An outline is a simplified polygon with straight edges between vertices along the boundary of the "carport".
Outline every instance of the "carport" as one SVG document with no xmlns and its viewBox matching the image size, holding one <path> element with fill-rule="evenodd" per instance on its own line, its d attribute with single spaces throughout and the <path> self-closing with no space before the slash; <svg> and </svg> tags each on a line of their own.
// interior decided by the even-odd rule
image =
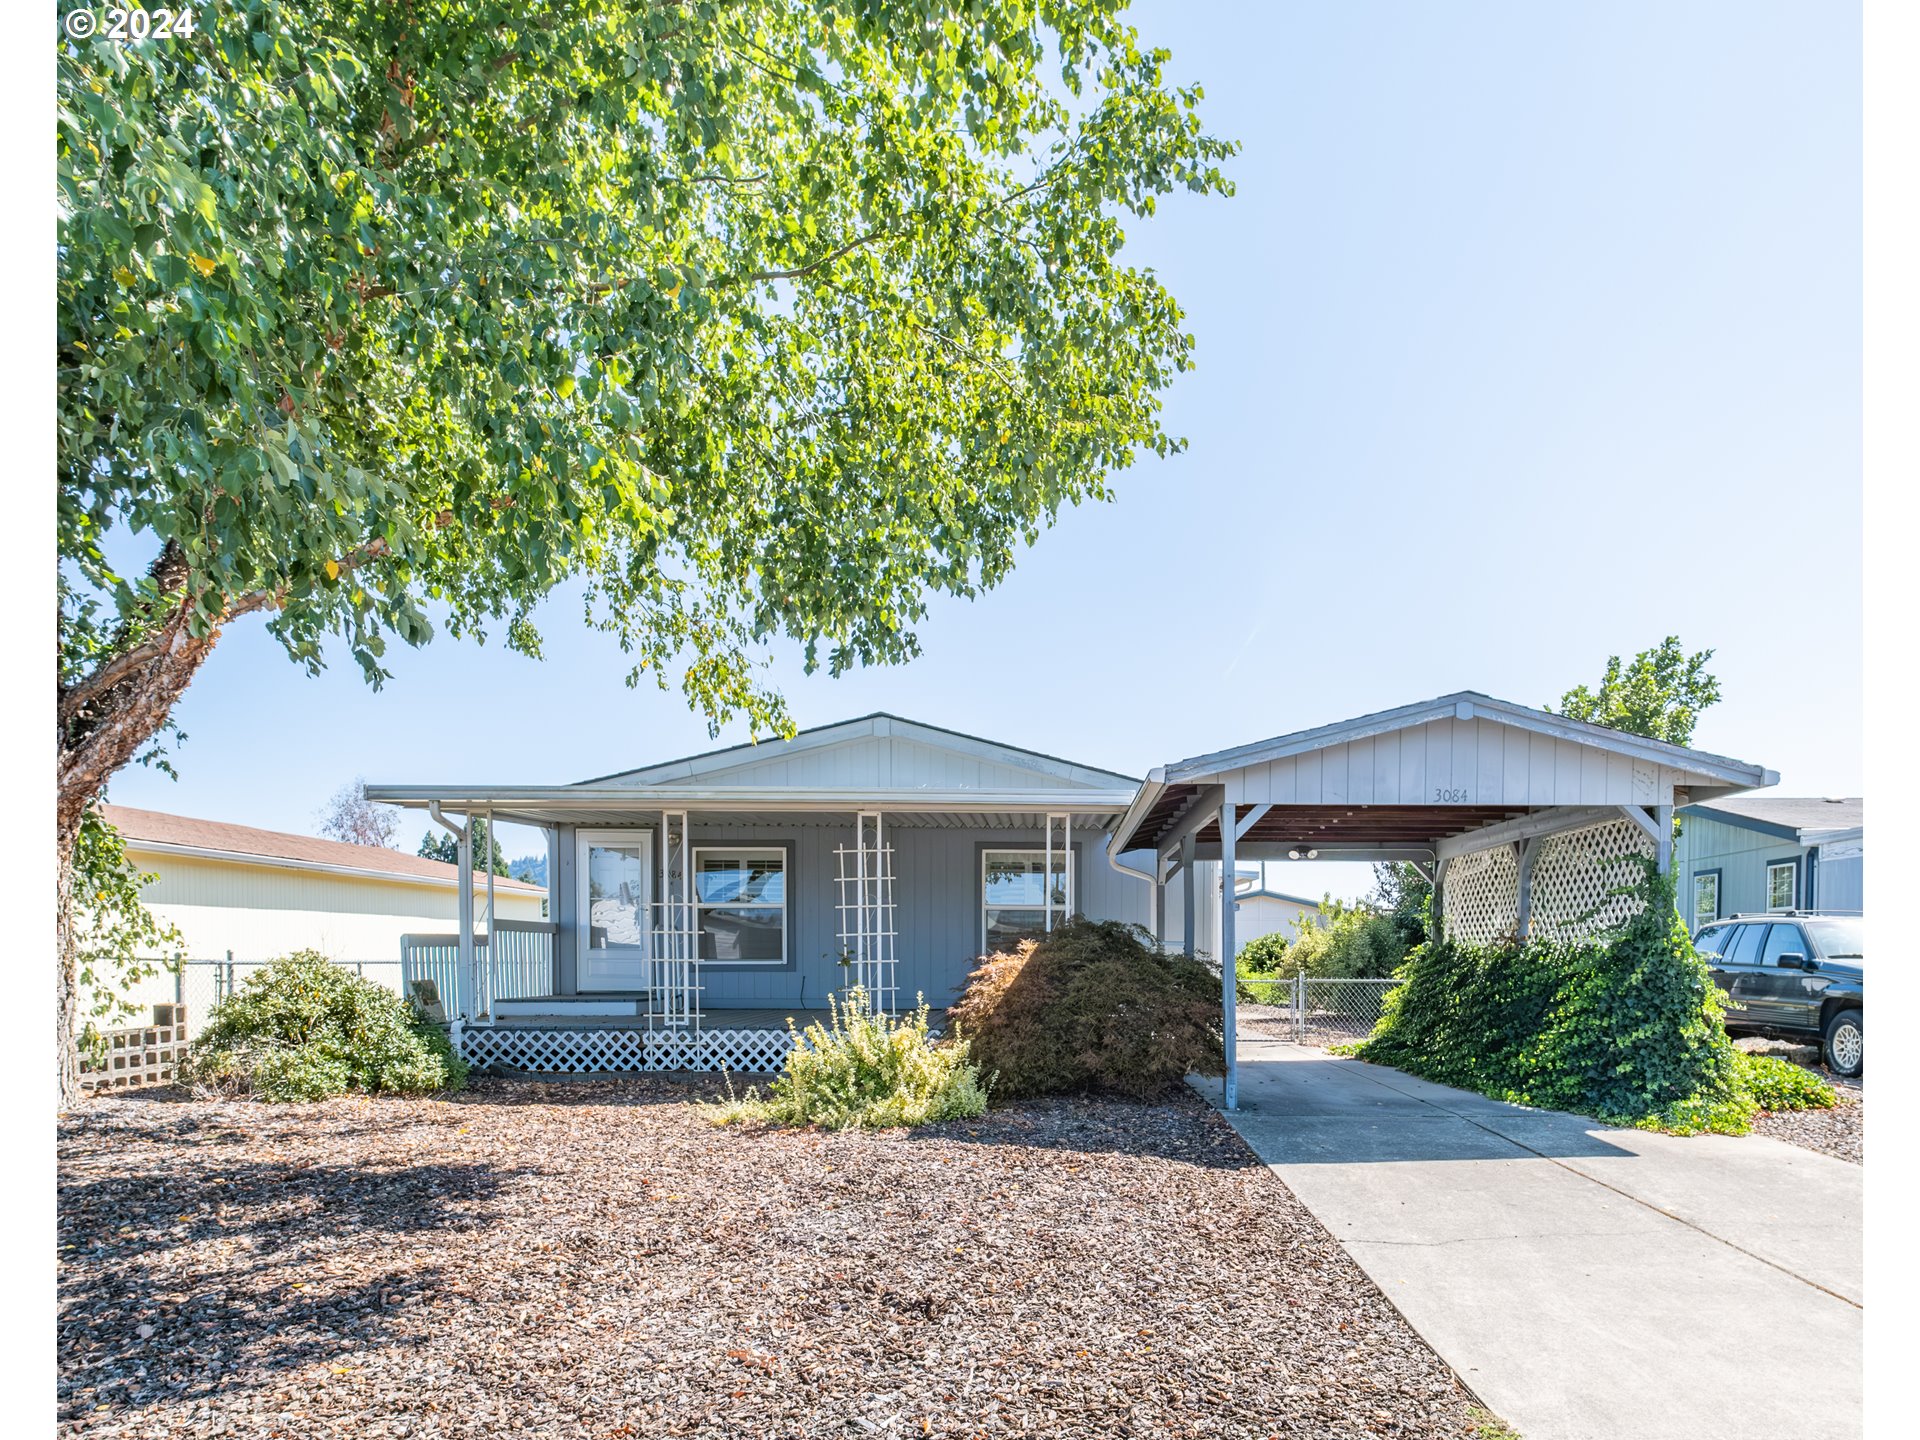
<svg viewBox="0 0 1920 1440">
<path fill-rule="evenodd" d="M 1611 893 L 1626 879 L 1618 862 L 1636 854 L 1669 868 L 1674 807 L 1776 784 L 1778 775 L 1756 765 L 1601 727 L 1473 692 L 1458 693 L 1181 761 L 1152 770 L 1107 841 L 1109 862 L 1154 884 L 1156 927 L 1164 944 L 1165 888 L 1177 880 L 1185 890 L 1183 950 L 1196 954 L 1197 865 L 1216 861 L 1221 889 L 1220 951 L 1227 1058 L 1224 1104 L 1234 1110 L 1238 1099 L 1233 882 L 1236 861 L 1409 861 L 1434 882 L 1436 915 L 1450 937 L 1483 943 L 1505 936 L 1593 934 L 1627 918 L 1631 899 Z"/>
</svg>

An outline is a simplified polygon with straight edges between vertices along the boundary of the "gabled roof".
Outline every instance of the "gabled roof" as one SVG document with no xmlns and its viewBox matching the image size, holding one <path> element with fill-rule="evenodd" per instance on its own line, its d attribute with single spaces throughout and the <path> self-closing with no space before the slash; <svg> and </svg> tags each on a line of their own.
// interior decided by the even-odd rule
<svg viewBox="0 0 1920 1440">
<path fill-rule="evenodd" d="M 1299 850 L 1336 858 L 1417 858 L 1467 834 L 1526 819 L 1531 812 L 1683 804 L 1778 783 L 1778 775 L 1758 765 L 1634 735 L 1466 690 L 1175 762 L 1152 770 L 1109 840 L 1109 855 L 1167 846 L 1191 837 L 1202 850 L 1220 844 L 1217 803 L 1251 810 L 1236 839 L 1290 855 Z"/>
<path fill-rule="evenodd" d="M 1110 789 L 1138 784 L 1135 777 L 884 712 L 801 730 L 792 737 L 734 745 L 578 782 L 581 787 L 628 785 L 646 787 L 696 784 L 707 788 L 746 785 L 863 783 L 885 789 L 984 788 Z"/>
<path fill-rule="evenodd" d="M 1424 701 L 1185 760 L 1164 767 L 1164 779 L 1177 782 L 1423 725 L 1436 720 L 1482 718 L 1746 787 L 1778 783 L 1763 767 L 1582 721 L 1470 691 L 1460 691 Z"/>
<path fill-rule="evenodd" d="M 1683 807 L 1679 813 L 1684 816 L 1695 816 L 1808 844 L 1826 832 L 1856 830 L 1863 827 L 1863 797 L 1736 796 Z"/>
<path fill-rule="evenodd" d="M 379 846 L 351 844 L 309 836 L 114 805 L 102 805 L 102 814 L 134 851 L 323 871 L 408 883 L 458 887 L 456 865 Z M 544 895 L 543 887 L 496 875 L 495 889 Z"/>
<path fill-rule="evenodd" d="M 1240 890 L 1236 892 L 1236 902 L 1254 899 L 1266 898 L 1296 904 L 1318 911 L 1321 901 L 1289 894 L 1261 887 L 1248 890 Z"/>
</svg>

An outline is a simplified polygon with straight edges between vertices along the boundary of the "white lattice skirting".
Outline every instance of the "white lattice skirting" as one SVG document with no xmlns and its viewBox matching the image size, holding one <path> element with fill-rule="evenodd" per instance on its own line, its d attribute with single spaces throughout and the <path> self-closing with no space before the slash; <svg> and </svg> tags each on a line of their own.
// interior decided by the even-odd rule
<svg viewBox="0 0 1920 1440">
<path fill-rule="evenodd" d="M 751 1074 L 779 1070 L 792 1047 L 792 1036 L 786 1029 L 715 1029 L 692 1032 L 650 1031 L 634 1028 L 579 1027 L 465 1026 L 460 1037 L 462 1057 L 477 1068 L 539 1073 L 653 1072 L 732 1070 Z"/>
</svg>

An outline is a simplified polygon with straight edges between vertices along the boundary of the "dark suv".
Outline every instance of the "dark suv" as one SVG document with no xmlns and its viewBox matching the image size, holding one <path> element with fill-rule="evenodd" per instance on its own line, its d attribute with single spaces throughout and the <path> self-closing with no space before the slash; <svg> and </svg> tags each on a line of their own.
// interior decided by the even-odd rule
<svg viewBox="0 0 1920 1440">
<path fill-rule="evenodd" d="M 1728 1027 L 1796 1032 L 1820 1036 L 1827 1065 L 1838 1075 L 1859 1076 L 1863 1066 L 1863 922 L 1861 917 L 1790 912 L 1740 917 L 1703 926 L 1694 941 L 1725 995 Z"/>
</svg>

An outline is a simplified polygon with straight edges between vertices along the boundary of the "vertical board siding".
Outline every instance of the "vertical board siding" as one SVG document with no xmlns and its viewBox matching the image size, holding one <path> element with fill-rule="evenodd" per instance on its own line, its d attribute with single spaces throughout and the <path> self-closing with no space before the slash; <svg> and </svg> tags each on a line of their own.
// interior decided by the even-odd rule
<svg viewBox="0 0 1920 1440">
<path fill-rule="evenodd" d="M 892 826 L 885 833 L 893 849 L 897 982 L 903 1002 L 921 994 L 936 1008 L 954 1001 L 978 958 L 980 919 L 979 847 L 983 844 L 1040 849 L 1045 837 L 1039 828 Z M 793 867 L 787 878 L 789 966 L 776 968 L 709 964 L 703 967 L 703 1005 L 708 1011 L 744 1007 L 819 1006 L 841 983 L 836 847 L 854 843 L 852 816 L 845 825 L 738 826 L 702 824 L 697 814 L 690 823 L 693 846 L 790 843 Z M 1116 871 L 1106 861 L 1102 831 L 1074 830 L 1076 908 L 1092 918 L 1151 924 L 1151 885 Z M 570 882 L 556 891 L 564 994 L 577 986 L 574 964 L 575 888 Z M 1179 934 L 1182 895 L 1178 881 L 1168 887 L 1168 934 Z M 575 840 L 570 827 L 561 845 L 570 881 Z"/>
<path fill-rule="evenodd" d="M 1467 719 L 1443 718 L 1376 736 L 1325 745 L 1218 773 L 1236 804 L 1298 804 L 1585 806 L 1663 803 L 1686 778 L 1681 771 L 1574 741 L 1522 729 L 1484 716 Z"/>
<path fill-rule="evenodd" d="M 1694 876 L 1712 870 L 1720 871 L 1721 916 L 1767 910 L 1766 869 L 1769 862 L 1798 859 L 1804 884 L 1806 848 L 1791 840 L 1689 814 L 1681 817 L 1682 831 L 1676 850 L 1675 872 L 1682 884 L 1679 901 L 1683 915 L 1691 922 Z M 1825 890 L 1827 865 L 1822 865 L 1816 882 Z"/>
</svg>

